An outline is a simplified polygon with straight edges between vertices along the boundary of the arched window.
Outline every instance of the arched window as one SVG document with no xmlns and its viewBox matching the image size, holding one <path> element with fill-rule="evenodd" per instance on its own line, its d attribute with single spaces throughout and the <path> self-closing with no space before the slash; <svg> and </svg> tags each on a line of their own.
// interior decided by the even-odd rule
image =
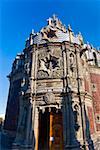
<svg viewBox="0 0 100 150">
<path fill-rule="evenodd" d="M 93 52 L 93 54 L 95 65 L 98 65 L 97 61 L 97 57 L 95 52 Z"/>
</svg>

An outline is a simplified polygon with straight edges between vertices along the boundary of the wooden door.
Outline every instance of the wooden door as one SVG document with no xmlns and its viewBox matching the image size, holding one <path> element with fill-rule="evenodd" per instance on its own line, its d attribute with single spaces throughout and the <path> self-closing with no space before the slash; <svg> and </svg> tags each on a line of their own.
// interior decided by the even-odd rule
<svg viewBox="0 0 100 150">
<path fill-rule="evenodd" d="M 54 113 L 56 112 L 51 112 L 50 115 L 50 136 L 49 149 L 52 150 L 63 150 L 63 125 L 62 112 Z"/>
</svg>

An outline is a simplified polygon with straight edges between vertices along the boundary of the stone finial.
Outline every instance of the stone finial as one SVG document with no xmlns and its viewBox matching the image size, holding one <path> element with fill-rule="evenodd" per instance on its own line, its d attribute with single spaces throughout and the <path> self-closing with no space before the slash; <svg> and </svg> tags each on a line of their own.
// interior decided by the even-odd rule
<svg viewBox="0 0 100 150">
<path fill-rule="evenodd" d="M 87 44 L 86 44 L 88 49 L 91 49 L 91 47 L 88 41 L 87 40 Z"/>
<path fill-rule="evenodd" d="M 69 23 L 68 27 L 69 37 L 70 42 L 72 42 L 74 34 L 72 31 L 72 29 Z"/>
<path fill-rule="evenodd" d="M 52 18 L 47 19 L 48 23 L 48 25 L 52 26 L 56 26 L 54 25 L 56 24 L 58 19 L 55 14 L 52 16 Z"/>
<path fill-rule="evenodd" d="M 34 35 L 36 35 L 36 32 L 35 34 L 34 30 L 33 28 L 32 31 L 31 31 L 29 39 L 26 41 L 26 45 L 28 45 L 26 47 L 33 44 L 33 39 Z"/>
<path fill-rule="evenodd" d="M 71 25 L 69 23 L 68 26 L 68 31 L 72 31 Z"/>
<path fill-rule="evenodd" d="M 92 43 L 91 45 L 91 49 L 95 48 L 94 47 Z M 99 49 L 99 48 L 98 47 L 98 49 Z"/>
<path fill-rule="evenodd" d="M 35 33 L 33 28 L 31 33 L 34 35 Z"/>
<path fill-rule="evenodd" d="M 78 33 L 78 38 L 82 46 L 84 43 L 83 38 L 81 32 Z"/>
<path fill-rule="evenodd" d="M 52 26 L 52 18 L 48 18 L 50 19 L 47 19 L 48 23 L 48 25 Z"/>
<path fill-rule="evenodd" d="M 52 18 L 53 24 L 56 28 L 57 27 L 62 26 L 60 25 L 61 23 L 55 14 L 54 14 Z"/>
<path fill-rule="evenodd" d="M 53 20 L 56 20 L 57 19 L 57 15 L 53 14 Z"/>
<path fill-rule="evenodd" d="M 33 28 L 30 34 L 30 38 L 31 37 L 34 35 L 35 35 L 34 29 Z"/>
</svg>

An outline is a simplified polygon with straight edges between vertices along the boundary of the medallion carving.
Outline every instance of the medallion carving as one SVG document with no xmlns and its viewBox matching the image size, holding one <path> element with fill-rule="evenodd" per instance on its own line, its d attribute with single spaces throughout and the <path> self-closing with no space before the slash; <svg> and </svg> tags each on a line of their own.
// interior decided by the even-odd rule
<svg viewBox="0 0 100 150">
<path fill-rule="evenodd" d="M 55 95 L 51 92 L 49 92 L 44 95 L 46 96 L 43 96 L 43 100 L 44 100 L 46 104 L 55 104 L 56 103 L 55 99 Z"/>
</svg>

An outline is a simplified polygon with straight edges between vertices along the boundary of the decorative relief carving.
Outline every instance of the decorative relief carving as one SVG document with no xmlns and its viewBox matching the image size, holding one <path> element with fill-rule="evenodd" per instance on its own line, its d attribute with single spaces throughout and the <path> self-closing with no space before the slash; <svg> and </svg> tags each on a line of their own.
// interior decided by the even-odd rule
<svg viewBox="0 0 100 150">
<path fill-rule="evenodd" d="M 48 64 L 47 65 L 45 59 L 42 59 L 38 61 L 41 63 L 39 63 L 40 65 L 39 70 L 42 71 L 46 72 L 49 76 L 50 74 L 50 68 L 49 70 L 47 66 Z"/>
<path fill-rule="evenodd" d="M 48 82 L 47 81 L 45 82 L 41 82 L 37 83 L 37 88 L 39 89 L 43 89 L 48 87 L 59 88 L 63 88 L 63 83 L 60 81 L 56 81 L 50 82 L 52 81 Z"/>
<path fill-rule="evenodd" d="M 61 69 L 53 71 L 53 76 L 51 77 L 55 78 L 59 78 L 63 76 L 63 71 Z"/>
<path fill-rule="evenodd" d="M 51 27 L 59 29 L 63 31 L 64 32 L 66 32 L 66 28 L 65 25 L 63 25 L 61 21 L 58 19 L 56 15 L 53 15 L 53 17 L 48 19 L 48 26 Z"/>
<path fill-rule="evenodd" d="M 55 56 L 60 58 L 61 56 L 62 58 L 62 53 L 61 48 L 56 47 L 58 48 L 54 47 L 54 50 L 52 54 Z"/>
<path fill-rule="evenodd" d="M 63 63 L 61 57 L 60 58 L 52 54 L 51 51 L 47 53 L 46 51 L 46 55 L 40 54 L 39 54 L 38 69 L 38 78 L 44 78 L 51 77 L 49 78 L 55 77 L 53 78 L 60 77 L 61 77 L 63 71 L 60 71 L 63 69 L 60 67 L 63 67 Z"/>
<path fill-rule="evenodd" d="M 51 92 L 49 92 L 44 95 L 46 96 L 43 96 L 43 100 L 44 100 L 46 104 L 55 104 L 56 103 L 55 99 L 55 95 Z"/>
<path fill-rule="evenodd" d="M 40 78 L 48 78 L 48 73 L 43 71 L 43 70 L 39 71 L 38 72 L 37 77 Z"/>
<path fill-rule="evenodd" d="M 50 41 L 57 38 L 56 32 L 57 30 L 51 27 L 45 27 L 47 28 L 43 28 L 41 31 L 42 36 L 43 40 L 47 40 Z"/>
<path fill-rule="evenodd" d="M 39 60 L 47 56 L 48 52 L 47 54 L 47 49 L 42 48 L 44 49 L 40 51 L 42 52 L 39 52 L 38 56 Z"/>
</svg>

